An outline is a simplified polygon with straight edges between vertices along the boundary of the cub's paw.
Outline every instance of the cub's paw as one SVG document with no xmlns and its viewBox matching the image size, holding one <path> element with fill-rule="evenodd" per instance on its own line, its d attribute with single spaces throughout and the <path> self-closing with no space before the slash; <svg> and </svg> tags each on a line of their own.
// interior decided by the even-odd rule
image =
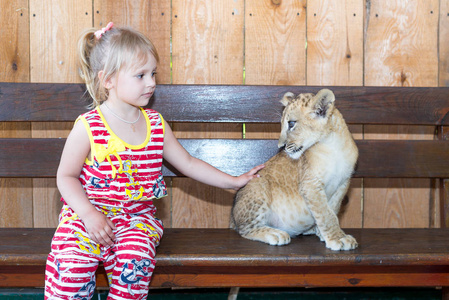
<svg viewBox="0 0 449 300">
<path fill-rule="evenodd" d="M 346 250 L 351 250 L 357 248 L 358 244 L 354 237 L 350 235 L 344 235 L 342 238 L 333 240 L 326 242 L 326 247 L 330 249 L 335 251 Z"/>
<path fill-rule="evenodd" d="M 289 234 L 286 232 L 278 229 L 267 227 L 263 227 L 252 231 L 246 235 L 243 235 L 243 237 L 253 240 L 264 242 L 273 245 L 279 246 L 288 244 L 291 242 L 291 238 Z"/>
<path fill-rule="evenodd" d="M 279 245 L 277 246 L 289 244 L 291 242 L 291 238 L 289 234 L 287 232 L 279 230 L 273 230 L 265 234 L 265 242 L 271 245 Z"/>
</svg>

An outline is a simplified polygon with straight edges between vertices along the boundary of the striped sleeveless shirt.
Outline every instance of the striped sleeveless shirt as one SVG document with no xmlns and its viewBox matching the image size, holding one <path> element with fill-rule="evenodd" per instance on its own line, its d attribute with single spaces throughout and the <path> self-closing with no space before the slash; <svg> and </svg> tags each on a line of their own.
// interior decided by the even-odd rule
<svg viewBox="0 0 449 300">
<path fill-rule="evenodd" d="M 164 132 L 165 125 L 162 116 L 156 111 L 149 109 L 140 109 L 147 123 L 147 137 L 141 145 L 129 145 L 113 133 L 103 116 L 100 109 L 96 108 L 80 116 L 77 120 L 82 122 L 86 128 L 89 136 L 91 147 L 91 161 L 87 157 L 83 167 L 79 179 L 89 199 L 101 199 L 119 201 L 145 201 L 163 197 L 167 195 L 166 185 L 163 179 L 161 169 L 162 163 Z"/>
</svg>

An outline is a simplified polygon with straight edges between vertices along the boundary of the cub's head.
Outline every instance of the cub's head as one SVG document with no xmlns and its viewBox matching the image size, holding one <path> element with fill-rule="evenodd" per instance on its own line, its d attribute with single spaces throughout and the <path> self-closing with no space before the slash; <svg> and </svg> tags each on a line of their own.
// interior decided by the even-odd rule
<svg viewBox="0 0 449 300">
<path fill-rule="evenodd" d="M 308 149 L 329 133 L 330 129 L 329 119 L 334 110 L 334 105 L 335 97 L 332 91 L 324 89 L 319 91 L 316 95 L 309 93 L 296 96 L 290 92 L 286 93 L 280 102 L 285 106 L 281 122 L 281 132 L 278 145 L 279 148 L 285 147 L 286 153 L 293 159 L 299 159 L 302 154 Z"/>
</svg>

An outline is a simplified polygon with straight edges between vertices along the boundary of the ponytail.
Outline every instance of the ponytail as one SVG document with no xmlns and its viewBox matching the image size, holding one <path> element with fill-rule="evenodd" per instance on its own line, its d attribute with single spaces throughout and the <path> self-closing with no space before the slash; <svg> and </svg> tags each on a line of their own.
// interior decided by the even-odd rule
<svg viewBox="0 0 449 300">
<path fill-rule="evenodd" d="M 100 92 L 100 83 L 97 74 L 99 73 L 92 69 L 91 57 L 92 51 L 95 45 L 98 41 L 96 40 L 94 35 L 95 31 L 94 29 L 89 29 L 82 33 L 78 43 L 79 61 L 79 74 L 86 84 L 86 88 L 93 100 L 92 107 L 96 107 L 102 102 Z"/>
</svg>

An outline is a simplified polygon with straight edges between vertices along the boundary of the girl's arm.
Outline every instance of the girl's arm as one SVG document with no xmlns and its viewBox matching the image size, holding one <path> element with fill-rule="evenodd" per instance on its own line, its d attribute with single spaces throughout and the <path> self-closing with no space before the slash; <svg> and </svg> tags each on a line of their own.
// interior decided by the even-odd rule
<svg viewBox="0 0 449 300">
<path fill-rule="evenodd" d="M 256 166 L 248 172 L 236 177 L 230 175 L 219 170 L 207 163 L 190 155 L 182 146 L 175 137 L 169 125 L 166 122 L 165 127 L 164 147 L 163 154 L 164 158 L 180 172 L 187 176 L 203 183 L 221 188 L 237 190 L 247 184 L 252 178 L 259 177 L 256 173 L 265 166 L 262 165 Z"/>
<path fill-rule="evenodd" d="M 81 219 L 84 223 L 91 239 L 96 242 L 105 246 L 112 245 L 115 238 L 113 231 L 115 228 L 114 224 L 102 213 L 96 210 L 87 197 L 81 184 L 79 178 L 84 162 L 90 151 L 90 141 L 86 130 L 82 122 L 77 122 L 69 135 L 65 144 L 61 159 L 57 173 L 57 185 L 60 192 L 65 201 Z"/>
</svg>

